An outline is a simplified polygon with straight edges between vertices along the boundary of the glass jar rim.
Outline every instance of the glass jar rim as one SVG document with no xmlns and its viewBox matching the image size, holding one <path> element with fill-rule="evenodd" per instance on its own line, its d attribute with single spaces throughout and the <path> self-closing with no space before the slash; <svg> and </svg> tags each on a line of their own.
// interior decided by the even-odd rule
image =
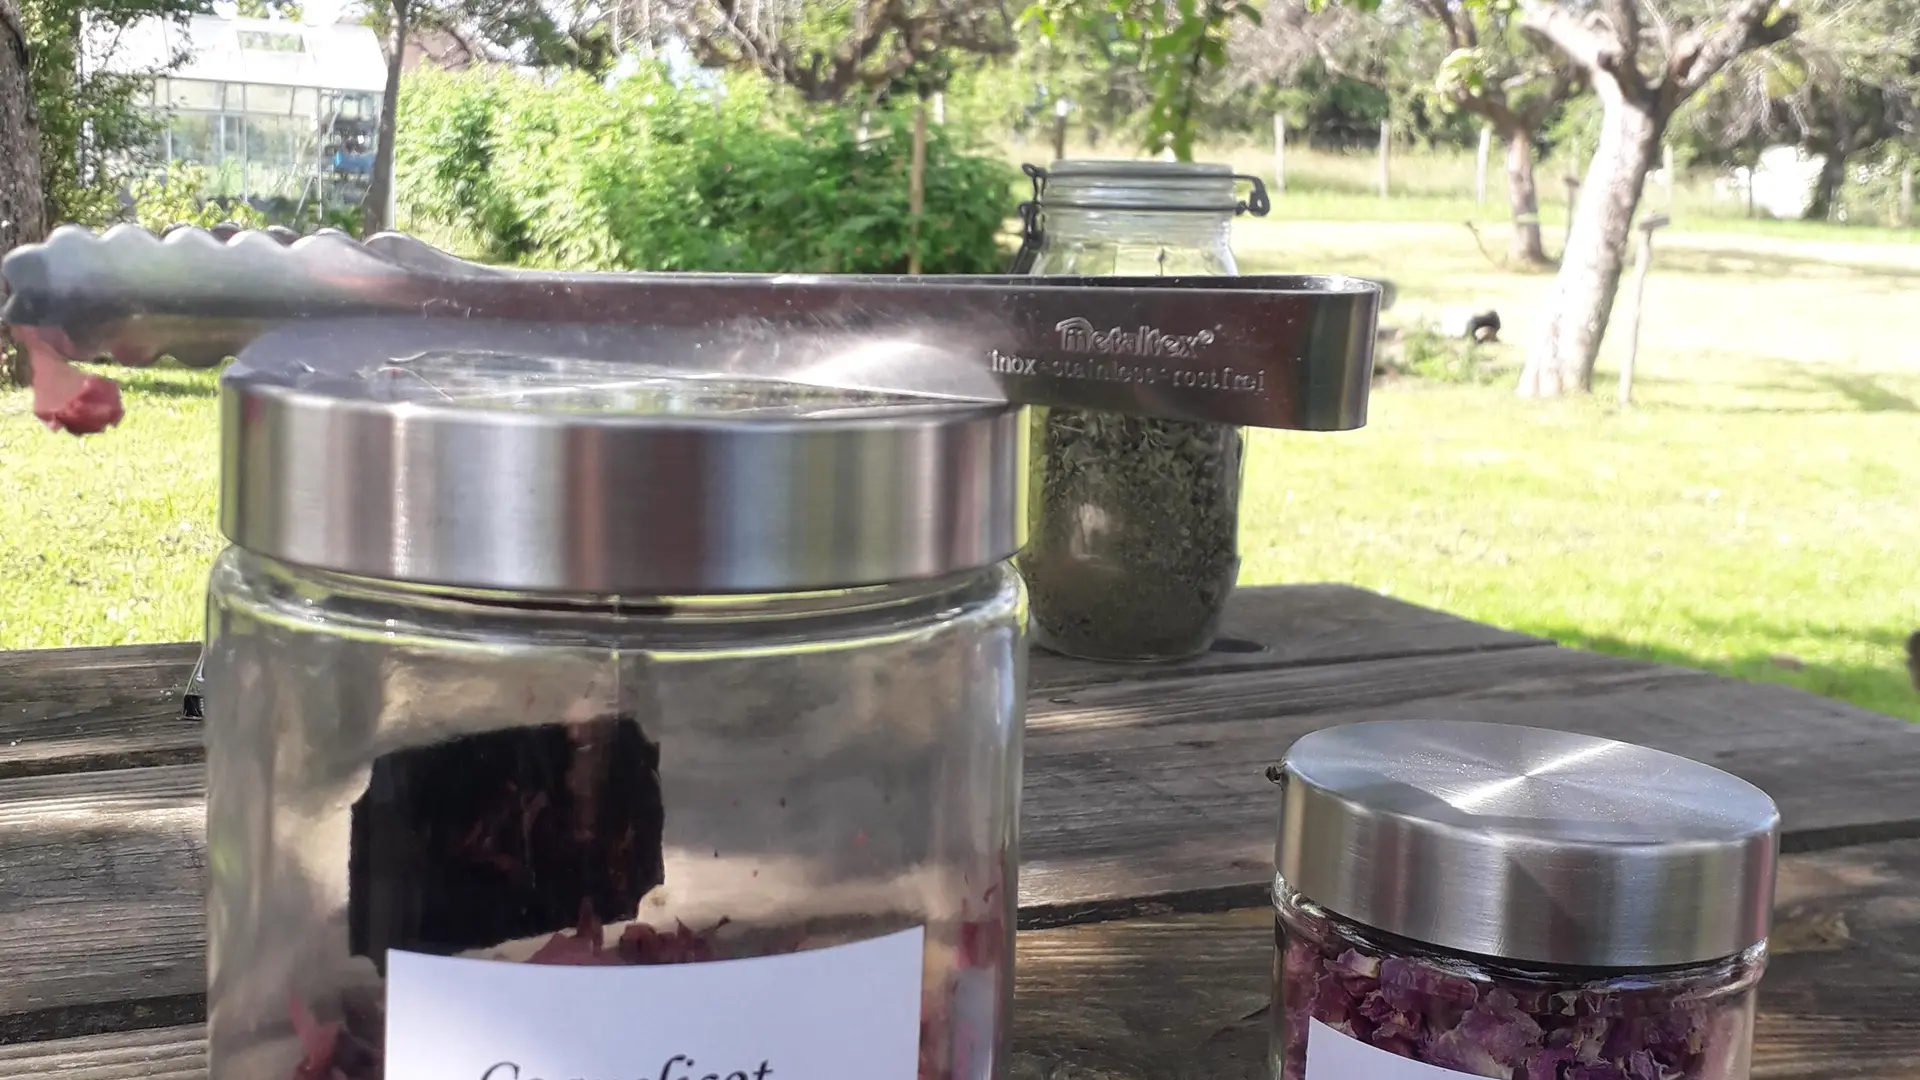
<svg viewBox="0 0 1920 1080">
<path fill-rule="evenodd" d="M 1152 213 L 1236 214 L 1246 212 L 1262 216 L 1271 207 L 1263 183 L 1256 177 L 1236 175 L 1230 166 L 1220 163 L 1082 159 L 1063 159 L 1044 169 L 1029 165 L 1026 170 L 1035 183 L 1037 204 L 1042 211 L 1065 209 Z M 1238 198 L 1237 187 L 1242 180 L 1250 182 L 1254 190 L 1245 202 Z"/>
</svg>

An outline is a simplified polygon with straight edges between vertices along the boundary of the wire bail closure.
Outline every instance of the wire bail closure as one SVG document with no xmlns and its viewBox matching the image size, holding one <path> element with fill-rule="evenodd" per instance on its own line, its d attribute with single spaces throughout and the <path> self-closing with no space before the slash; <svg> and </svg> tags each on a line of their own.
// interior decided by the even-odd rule
<svg viewBox="0 0 1920 1080">
<path fill-rule="evenodd" d="M 1012 261 L 1010 274 L 1031 274 L 1044 240 L 1044 229 L 1040 220 L 1042 199 L 1049 179 L 1049 172 L 1043 167 L 1031 164 L 1022 164 L 1022 171 L 1032 183 L 1033 193 L 1031 200 L 1020 203 L 1017 209 L 1021 220 L 1021 244 Z M 1248 198 L 1236 202 L 1232 213 L 1264 217 L 1270 212 L 1272 205 L 1268 190 L 1260 177 L 1249 174 L 1232 174 L 1234 182 L 1245 181 L 1250 185 Z M 1185 208 L 1139 205 L 1116 205 L 1102 208 L 1124 212 L 1179 212 Z"/>
</svg>

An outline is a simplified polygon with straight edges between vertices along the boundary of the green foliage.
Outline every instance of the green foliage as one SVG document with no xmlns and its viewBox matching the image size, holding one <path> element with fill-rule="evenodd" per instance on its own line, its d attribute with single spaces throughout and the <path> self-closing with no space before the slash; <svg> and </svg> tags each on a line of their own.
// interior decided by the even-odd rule
<svg viewBox="0 0 1920 1080">
<path fill-rule="evenodd" d="M 510 73 L 414 73 L 403 86 L 397 166 L 401 206 L 473 238 L 480 259 L 526 265 L 599 270 L 625 269 L 760 272 L 902 272 L 916 242 L 907 200 L 912 115 L 906 107 L 874 110 L 864 142 L 855 110 L 830 109 L 768 121 L 779 113 L 770 84 L 753 76 L 733 76 L 716 95 L 675 87 L 661 67 L 649 67 L 609 88 L 574 74 L 543 85 Z M 1003 269 L 997 236 L 1011 209 L 1011 171 L 1001 160 L 968 147 L 963 130 L 953 125 L 930 128 L 920 249 L 928 273 L 978 273 Z"/>
<path fill-rule="evenodd" d="M 155 235 L 178 223 L 206 228 L 229 222 L 248 228 L 261 227 L 266 223 L 264 218 L 243 201 L 234 200 L 226 204 L 205 196 L 208 186 L 206 174 L 198 165 L 175 161 L 163 172 L 155 172 L 134 180 L 131 185 L 134 220 Z"/>
<path fill-rule="evenodd" d="M 270 18 L 277 15 L 296 22 L 304 19 L 304 9 L 299 3 L 286 0 L 277 3 L 272 0 L 238 0 L 235 13 L 242 18 Z"/>
<path fill-rule="evenodd" d="M 156 125 L 138 101 L 152 74 L 81 71 L 79 51 L 83 21 L 97 34 L 108 37 L 149 16 L 177 19 L 209 7 L 207 0 L 22 0 L 21 11 L 29 59 L 29 70 L 41 134 L 41 162 L 48 223 L 102 224 L 119 217 L 120 193 L 127 180 L 148 168 Z"/>
<path fill-rule="evenodd" d="M 1501 374 L 1495 366 L 1483 357 L 1481 347 L 1472 342 L 1441 334 L 1433 324 L 1422 321 L 1403 330 L 1401 341 L 1401 364 L 1408 373 L 1424 380 L 1444 383 L 1485 385 L 1497 380 Z"/>
<path fill-rule="evenodd" d="M 1022 19 L 1049 39 L 1078 38 L 1102 46 L 1107 56 L 1129 55 L 1144 78 L 1148 92 L 1147 111 L 1140 133 L 1148 151 L 1171 150 L 1178 160 L 1192 161 L 1196 122 L 1208 78 L 1226 67 L 1228 37 L 1237 20 L 1259 23 L 1259 11 L 1249 0 L 1032 0 Z"/>
<path fill-rule="evenodd" d="M 1800 22 L 1791 38 L 1769 49 L 1745 54 L 1716 74 L 1682 112 L 1674 129 L 1692 158 L 1706 163 L 1751 165 L 1765 147 L 1776 143 L 1795 144 L 1812 153 L 1874 159 L 1911 145 L 1920 116 L 1920 67 L 1913 59 L 1920 50 L 1920 0 L 1804 0 L 1794 8 Z"/>
</svg>

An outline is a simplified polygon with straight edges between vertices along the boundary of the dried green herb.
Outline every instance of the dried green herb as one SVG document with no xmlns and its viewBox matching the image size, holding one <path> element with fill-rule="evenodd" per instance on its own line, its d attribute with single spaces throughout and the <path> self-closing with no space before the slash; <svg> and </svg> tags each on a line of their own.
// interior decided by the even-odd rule
<svg viewBox="0 0 1920 1080">
<path fill-rule="evenodd" d="M 1238 573 L 1237 537 L 1244 440 L 1238 427 L 1062 409 L 1034 409 L 1029 543 L 1019 562 L 1029 589 L 1034 641 L 1050 651 L 1090 659 L 1137 661 L 1183 659 L 1208 649 Z"/>
</svg>

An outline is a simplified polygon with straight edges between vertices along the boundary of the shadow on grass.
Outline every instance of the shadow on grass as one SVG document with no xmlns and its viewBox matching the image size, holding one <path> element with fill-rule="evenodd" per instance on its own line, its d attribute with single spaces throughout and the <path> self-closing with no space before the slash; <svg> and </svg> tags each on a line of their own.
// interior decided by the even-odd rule
<svg viewBox="0 0 1920 1080">
<path fill-rule="evenodd" d="M 1704 654 L 1665 644 L 1632 642 L 1610 635 L 1594 634 L 1574 626 L 1527 624 L 1511 628 L 1544 637 L 1569 647 L 1704 671 L 1749 682 L 1790 686 L 1867 710 L 1920 722 L 1920 696 L 1903 664 L 1893 659 L 1885 666 L 1810 662 L 1783 652 L 1739 655 Z M 1767 637 L 1782 640 L 1811 637 L 1862 642 L 1892 649 L 1897 656 L 1911 630 L 1900 631 L 1826 626 L 1785 627 L 1754 621 L 1694 620 L 1704 632 L 1730 628 L 1749 634 L 1757 630 Z"/>
<path fill-rule="evenodd" d="M 121 383 L 127 394 L 155 398 L 180 399 L 204 399 L 218 397 L 220 373 L 218 369 L 190 370 L 173 367 L 163 367 L 128 370 L 115 370 L 102 365 L 104 373 Z"/>
<path fill-rule="evenodd" d="M 1853 275 L 1876 278 L 1902 283 L 1920 284 L 1920 269 L 1872 263 L 1829 260 L 1771 252 L 1723 251 L 1673 247 L 1655 248 L 1654 270 L 1658 272 L 1715 275 L 1778 277 L 1804 276 L 1808 274 Z"/>
<path fill-rule="evenodd" d="M 153 380 L 127 383 L 126 388 L 129 395 L 151 398 L 184 399 L 207 399 L 217 397 L 219 392 L 218 384 L 214 382 L 195 383 L 191 382 Z"/>
<path fill-rule="evenodd" d="M 1725 396 L 1738 399 L 1755 395 L 1775 395 L 1805 399 L 1799 402 L 1784 400 L 1774 403 L 1719 402 L 1712 400 L 1713 384 L 1683 378 L 1635 375 L 1635 387 L 1677 388 L 1702 395 L 1701 400 L 1636 399 L 1635 406 L 1644 410 L 1734 415 L 1751 414 L 1920 413 L 1920 404 L 1906 394 L 1885 385 L 1885 375 L 1823 371 L 1780 363 L 1782 378 L 1763 382 L 1729 382 L 1724 385 Z M 1614 372 L 1596 372 L 1595 395 L 1612 397 L 1619 378 Z M 1913 381 L 1901 376 L 1892 376 L 1896 381 Z"/>
<path fill-rule="evenodd" d="M 1824 372 L 1810 372 L 1806 375 L 1813 382 L 1840 394 L 1856 405 L 1858 412 L 1917 412 L 1916 403 L 1910 398 L 1881 386 L 1874 376 L 1858 374 L 1839 374 Z"/>
</svg>

